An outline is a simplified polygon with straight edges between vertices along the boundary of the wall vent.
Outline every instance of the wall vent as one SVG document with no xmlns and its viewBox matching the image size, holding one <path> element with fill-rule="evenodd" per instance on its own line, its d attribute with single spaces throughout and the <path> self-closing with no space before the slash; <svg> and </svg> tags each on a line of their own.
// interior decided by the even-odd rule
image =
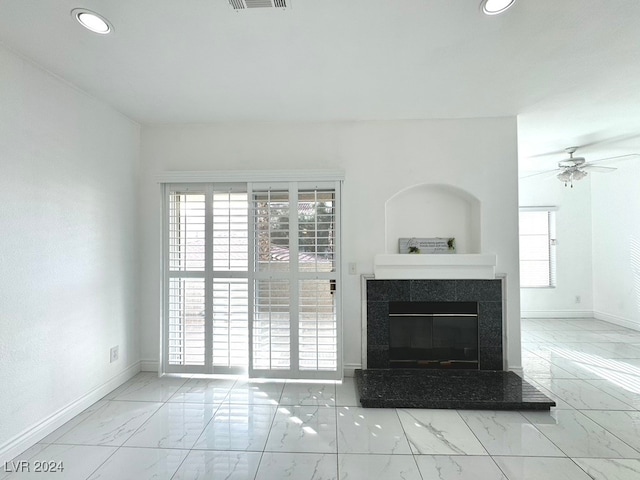
<svg viewBox="0 0 640 480">
<path fill-rule="evenodd" d="M 256 8 L 287 8 L 287 0 L 229 0 L 230 5 L 236 10 L 240 10 Z"/>
</svg>

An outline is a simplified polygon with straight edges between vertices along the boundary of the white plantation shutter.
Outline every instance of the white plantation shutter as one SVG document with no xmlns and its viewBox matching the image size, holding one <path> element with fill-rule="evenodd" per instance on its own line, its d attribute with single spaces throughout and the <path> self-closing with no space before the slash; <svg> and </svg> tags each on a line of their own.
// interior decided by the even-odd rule
<svg viewBox="0 0 640 480">
<path fill-rule="evenodd" d="M 205 270 L 205 194 L 201 192 L 171 192 L 169 199 L 169 256 L 170 268 L 171 272 L 180 271 L 197 271 L 201 272 Z"/>
<path fill-rule="evenodd" d="M 248 355 L 248 242 L 248 215 L 246 186 L 226 185 L 220 191 L 212 185 L 168 185 L 167 189 L 168 231 L 167 239 L 168 253 L 166 270 L 168 289 L 165 301 L 167 316 L 165 328 L 165 370 L 169 372 L 190 373 L 240 373 L 246 370 Z"/>
<path fill-rule="evenodd" d="M 281 371 L 286 369 L 288 378 L 333 378 L 339 373 L 338 304 L 338 265 L 337 233 L 339 222 L 337 205 L 339 192 L 335 183 L 319 185 L 298 182 L 286 184 L 256 184 L 252 186 L 254 238 L 255 287 L 254 292 L 254 320 L 252 332 L 252 375 L 284 377 Z"/>
<path fill-rule="evenodd" d="M 265 373 L 270 370 L 291 370 L 291 293 L 289 280 L 269 279 L 271 280 L 255 280 L 255 291 L 252 348 L 253 370 Z"/>
<path fill-rule="evenodd" d="M 290 242 L 290 220 L 291 215 L 290 206 L 290 198 L 288 187 L 282 187 L 274 189 L 269 188 L 265 191 L 255 190 L 255 186 L 252 194 L 253 198 L 252 209 L 255 239 L 254 246 L 254 258 L 256 271 L 271 274 L 281 274 L 289 272 L 291 259 Z"/>
<path fill-rule="evenodd" d="M 247 272 L 249 267 L 248 262 L 248 203 L 246 187 L 237 187 L 235 192 L 232 187 L 222 191 L 214 191 L 212 199 L 213 230 L 212 234 L 213 250 L 213 268 L 214 272 L 230 271 Z M 242 189 L 246 191 L 237 191 Z"/>
<path fill-rule="evenodd" d="M 338 346 L 337 339 L 337 318 L 335 302 L 333 297 L 335 293 L 331 289 L 331 280 L 299 280 L 299 332 L 300 370 L 336 371 L 337 365 Z"/>
<path fill-rule="evenodd" d="M 555 207 L 528 207 L 521 209 L 519 225 L 520 251 L 520 287 L 552 287 L 556 285 L 556 263 L 555 250 L 556 246 L 555 229 Z"/>
<path fill-rule="evenodd" d="M 335 229 L 336 223 L 335 200 L 335 191 L 329 190 L 320 190 L 300 191 L 298 201 L 298 237 L 299 265 L 300 271 L 309 272 L 332 272 L 336 269 L 335 260 L 336 256 L 335 247 Z"/>
<path fill-rule="evenodd" d="M 204 365 L 205 359 L 205 330 L 204 305 L 205 291 L 203 278 L 171 278 L 169 284 L 169 362 L 173 365 Z"/>
<path fill-rule="evenodd" d="M 236 367 L 241 370 L 246 370 L 248 359 L 248 319 L 249 315 L 248 298 L 248 279 L 225 279 L 213 278 L 213 310 L 212 314 L 213 326 L 212 334 L 213 338 L 212 353 L 214 367 Z"/>
<path fill-rule="evenodd" d="M 299 313 L 299 340 L 300 370 L 334 371 L 337 367 L 338 345 L 335 291 L 337 275 L 335 240 L 336 216 L 336 195 L 334 189 L 314 189 L 298 191 L 298 267 L 300 272 L 298 309 Z"/>
<path fill-rule="evenodd" d="M 212 347 L 212 355 L 213 371 L 217 373 L 235 373 L 247 371 L 248 353 L 249 304 L 248 197 L 245 184 L 214 184 L 211 195 L 212 211 L 212 227 L 210 239 L 212 246 L 212 285 L 211 289 Z"/>
<path fill-rule="evenodd" d="M 165 185 L 165 318 L 163 348 L 164 369 L 168 372 L 197 373 L 237 373 L 248 370 L 251 376 L 290 378 L 340 378 L 342 374 L 339 330 L 339 182 L 311 183 L 292 181 L 283 183 L 229 183 Z"/>
<path fill-rule="evenodd" d="M 295 312 L 295 296 L 292 296 L 292 274 L 291 227 L 292 217 L 289 184 L 277 185 L 252 185 L 252 209 L 254 240 L 254 288 L 252 342 L 252 362 L 250 371 L 255 375 L 268 376 L 281 376 L 276 371 L 291 371 L 293 367 L 292 362 L 292 332 L 295 328 L 296 319 L 291 317 Z"/>
<path fill-rule="evenodd" d="M 168 270 L 169 279 L 168 286 L 168 361 L 170 365 L 193 365 L 204 366 L 206 350 L 205 345 L 205 220 L 205 195 L 203 191 L 174 191 L 169 193 Z"/>
</svg>

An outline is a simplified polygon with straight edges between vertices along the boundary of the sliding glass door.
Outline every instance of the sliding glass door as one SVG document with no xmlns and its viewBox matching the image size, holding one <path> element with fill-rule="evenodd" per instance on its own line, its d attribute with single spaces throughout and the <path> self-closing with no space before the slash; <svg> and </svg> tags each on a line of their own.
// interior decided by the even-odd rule
<svg viewBox="0 0 640 480">
<path fill-rule="evenodd" d="M 336 379 L 341 377 L 339 233 L 339 182 L 322 183 L 287 182 L 283 183 L 209 184 L 164 184 L 164 262 L 163 366 L 166 372 L 197 373 L 247 373 L 255 377 Z"/>
</svg>

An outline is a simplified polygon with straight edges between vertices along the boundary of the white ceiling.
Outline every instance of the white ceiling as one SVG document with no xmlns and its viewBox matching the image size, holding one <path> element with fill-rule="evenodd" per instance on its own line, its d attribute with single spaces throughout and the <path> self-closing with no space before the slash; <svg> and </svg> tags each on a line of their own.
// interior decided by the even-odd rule
<svg viewBox="0 0 640 480">
<path fill-rule="evenodd" d="M 141 123 L 196 123 L 246 121 L 315 121 L 416 119 L 518 115 L 520 155 L 524 168 L 551 168 L 562 155 L 525 160 L 528 156 L 561 150 L 570 145 L 592 145 L 578 152 L 589 160 L 605 155 L 640 152 L 640 0 L 520 0 L 503 15 L 491 17 L 480 14 L 479 0 L 289 0 L 292 8 L 233 11 L 226 0 L 0 0 L 0 42 Z M 73 20 L 69 12 L 76 7 L 89 8 L 107 17 L 115 27 L 113 35 L 101 36 L 86 31 Z"/>
</svg>

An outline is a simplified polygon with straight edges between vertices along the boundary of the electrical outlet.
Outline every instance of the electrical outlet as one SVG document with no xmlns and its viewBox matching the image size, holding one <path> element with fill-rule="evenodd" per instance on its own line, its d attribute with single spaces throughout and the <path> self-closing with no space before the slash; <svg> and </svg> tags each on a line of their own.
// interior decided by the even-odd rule
<svg viewBox="0 0 640 480">
<path fill-rule="evenodd" d="M 576 304 L 580 304 L 581 302 L 581 296 L 577 295 L 576 297 L 575 295 L 575 302 Z"/>
<path fill-rule="evenodd" d="M 349 263 L 348 266 L 348 271 L 349 275 L 353 275 L 357 274 L 357 264 L 355 263 Z"/>
<path fill-rule="evenodd" d="M 110 349 L 110 363 L 112 363 L 118 360 L 119 356 L 119 346 L 115 346 Z"/>
</svg>

